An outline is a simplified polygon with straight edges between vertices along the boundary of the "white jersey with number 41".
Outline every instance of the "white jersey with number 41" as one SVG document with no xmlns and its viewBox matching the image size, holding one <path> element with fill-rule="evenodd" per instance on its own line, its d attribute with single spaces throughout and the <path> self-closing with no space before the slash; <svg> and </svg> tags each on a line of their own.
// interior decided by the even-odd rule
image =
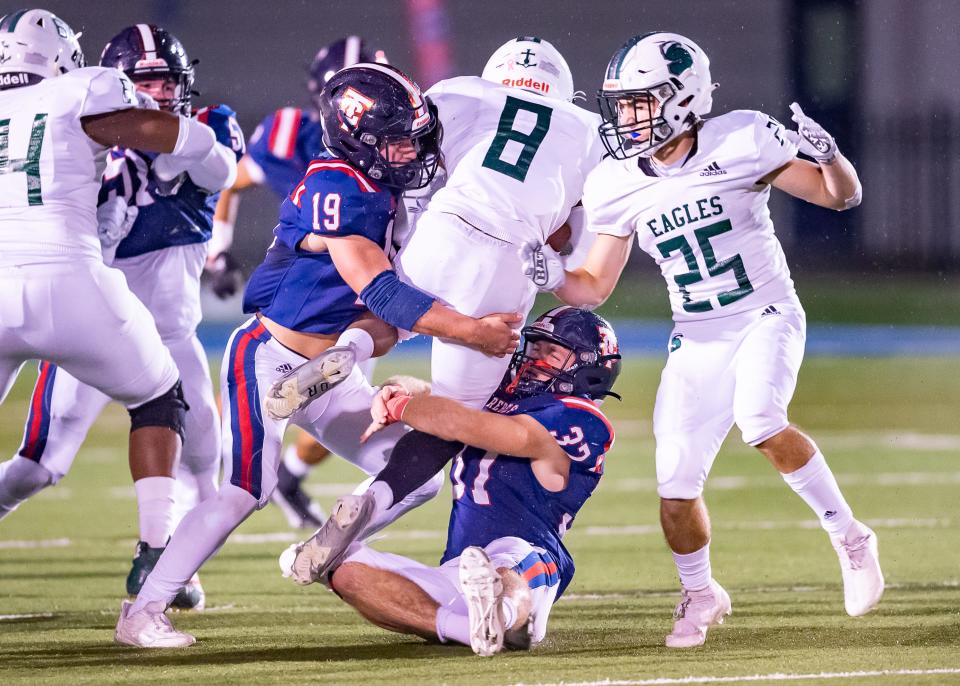
<svg viewBox="0 0 960 686">
<path fill-rule="evenodd" d="M 455 214 L 484 232 L 514 244 L 532 241 L 542 244 L 567 219 L 571 208 L 580 201 L 585 178 L 601 159 L 602 147 L 597 130 L 600 117 L 573 104 L 487 81 L 478 77 L 468 76 L 441 81 L 426 93 L 438 107 L 443 130 L 443 158 L 447 176 L 446 185 L 431 198 L 428 210 Z"/>
<path fill-rule="evenodd" d="M 794 159 L 798 148 L 784 136 L 784 128 L 774 119 L 760 112 L 740 110 L 705 120 L 697 133 L 696 144 L 684 162 L 664 168 L 645 158 L 605 159 L 588 178 L 583 199 L 589 231 L 625 237 L 635 233 L 640 247 L 655 259 L 667 284 L 675 322 L 684 322 L 723 317 L 795 296 L 792 279 L 767 207 L 771 187 L 760 180 Z"/>
<path fill-rule="evenodd" d="M 88 137 L 82 129 L 80 118 L 136 106 L 135 90 L 131 81 L 120 70 L 89 67 L 71 71 L 59 77 L 45 79 L 37 84 L 0 91 L 0 266 L 35 262 L 68 261 L 81 256 L 100 257 L 101 251 L 97 231 L 96 211 L 99 186 L 99 166 L 106 149 Z"/>
</svg>

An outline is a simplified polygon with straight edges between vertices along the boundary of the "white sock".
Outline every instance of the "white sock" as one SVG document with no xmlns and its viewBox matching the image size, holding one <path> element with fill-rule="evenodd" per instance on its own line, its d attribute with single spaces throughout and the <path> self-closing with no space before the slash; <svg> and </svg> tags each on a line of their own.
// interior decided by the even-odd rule
<svg viewBox="0 0 960 686">
<path fill-rule="evenodd" d="M 374 350 L 374 342 L 369 333 L 362 329 L 356 328 L 349 328 L 342 333 L 337 340 L 336 345 L 341 346 L 353 345 L 356 355 L 356 362 L 360 363 L 364 362 L 372 357 Z"/>
<path fill-rule="evenodd" d="M 283 464 L 290 473 L 296 477 L 303 477 L 309 472 L 312 466 L 306 463 L 298 456 L 296 446 L 292 444 L 285 449 L 283 456 Z"/>
<path fill-rule="evenodd" d="M 184 517 L 152 572 L 148 576 L 130 612 L 137 612 L 147 608 L 148 603 L 157 603 L 150 608 L 161 607 L 166 608 L 178 592 L 199 569 L 205 561 L 214 555 L 234 529 L 242 523 L 255 509 L 257 502 L 249 493 L 231 484 L 224 484 L 216 495 L 203 501 Z"/>
<path fill-rule="evenodd" d="M 845 500 L 829 467 L 822 453 L 818 450 L 807 464 L 792 473 L 782 475 L 784 480 L 810 507 L 817 515 L 823 528 L 831 536 L 843 536 L 854 521 L 851 509 Z"/>
<path fill-rule="evenodd" d="M 135 491 L 138 505 L 140 540 L 144 541 L 151 547 L 163 547 L 172 533 L 174 517 L 176 480 L 171 477 L 145 477 L 134 482 Z"/>
<path fill-rule="evenodd" d="M 704 589 L 709 586 L 712 576 L 709 547 L 709 541 L 704 547 L 692 553 L 686 554 L 679 554 L 673 551 L 673 556 L 678 572 L 681 583 L 687 591 L 696 591 Z"/>
<path fill-rule="evenodd" d="M 373 495 L 378 511 L 382 513 L 391 508 L 394 502 L 394 495 L 389 485 L 385 481 L 374 480 L 367 489 L 367 492 Z"/>
<path fill-rule="evenodd" d="M 438 608 L 436 618 L 436 628 L 438 639 L 443 643 L 453 640 L 464 645 L 470 646 L 470 635 L 469 616 L 456 613 L 449 609 L 442 606 Z"/>
</svg>

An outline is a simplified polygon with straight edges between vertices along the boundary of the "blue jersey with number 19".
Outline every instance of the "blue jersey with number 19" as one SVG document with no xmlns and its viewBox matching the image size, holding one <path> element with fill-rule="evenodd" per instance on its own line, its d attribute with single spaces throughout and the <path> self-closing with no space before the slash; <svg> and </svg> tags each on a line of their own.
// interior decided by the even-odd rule
<svg viewBox="0 0 960 686">
<path fill-rule="evenodd" d="M 390 245 L 390 233 L 398 197 L 390 190 L 382 189 L 361 172 L 342 160 L 327 156 L 311 162 L 304 177 L 281 204 L 279 222 L 274 231 L 274 239 L 263 262 L 252 273 L 244 295 L 243 310 L 247 313 L 259 312 L 283 326 L 297 331 L 328 334 L 340 333 L 367 309 L 338 272 L 329 252 L 313 252 L 302 249 L 301 242 L 310 234 L 328 237 L 363 236 L 387 251 Z"/>
<path fill-rule="evenodd" d="M 493 454 L 474 447 L 467 447 L 455 460 L 451 470 L 454 500 L 448 530 L 448 541 L 442 562 L 458 557 L 467 546 L 486 546 L 495 539 L 510 536 L 517 537 L 545 550 L 549 559 L 542 557 L 544 565 L 540 570 L 549 584 L 559 577 L 558 598 L 573 578 L 574 563 L 562 540 L 581 507 L 595 489 L 603 472 L 605 455 L 615 440 L 613 428 L 595 403 L 583 398 L 545 393 L 523 399 L 498 391 L 487 403 L 485 410 L 506 415 L 526 414 L 539 422 L 551 433 L 570 458 L 570 472 L 566 488 L 556 492 L 545 489 L 535 476 L 529 459 Z"/>
</svg>

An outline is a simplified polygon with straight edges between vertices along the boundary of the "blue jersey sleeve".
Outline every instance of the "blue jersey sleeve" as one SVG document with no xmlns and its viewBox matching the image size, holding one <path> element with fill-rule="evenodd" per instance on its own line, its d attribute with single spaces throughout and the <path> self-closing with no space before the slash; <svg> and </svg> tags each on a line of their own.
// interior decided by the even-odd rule
<svg viewBox="0 0 960 686">
<path fill-rule="evenodd" d="M 378 190 L 358 172 L 342 162 L 315 162 L 311 166 L 305 178 L 291 193 L 289 206 L 296 208 L 298 229 L 303 232 L 332 237 L 360 235 L 382 245 L 393 214 L 394 199 L 391 193 Z"/>
<path fill-rule="evenodd" d="M 547 429 L 571 459 L 571 469 L 598 475 L 602 475 L 605 456 L 614 442 L 614 431 L 611 424 L 596 405 L 588 400 L 577 397 L 561 397 L 555 403 L 528 413 Z"/>
<path fill-rule="evenodd" d="M 214 132 L 218 142 L 231 149 L 235 154 L 238 161 L 244 154 L 246 150 L 244 135 L 237 121 L 235 111 L 228 106 L 221 104 L 215 106 L 205 107 L 198 110 L 195 115 L 196 119 L 210 127 Z"/>
</svg>

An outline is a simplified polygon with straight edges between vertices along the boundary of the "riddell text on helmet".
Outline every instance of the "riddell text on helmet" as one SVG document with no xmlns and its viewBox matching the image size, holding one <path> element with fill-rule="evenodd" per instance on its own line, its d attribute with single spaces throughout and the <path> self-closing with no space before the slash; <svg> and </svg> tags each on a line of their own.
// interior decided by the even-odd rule
<svg viewBox="0 0 960 686">
<path fill-rule="evenodd" d="M 549 83 L 538 81 L 531 78 L 526 78 L 512 79 L 508 78 L 502 80 L 502 85 L 523 88 L 530 88 L 544 93 L 548 93 L 550 89 Z"/>
</svg>

